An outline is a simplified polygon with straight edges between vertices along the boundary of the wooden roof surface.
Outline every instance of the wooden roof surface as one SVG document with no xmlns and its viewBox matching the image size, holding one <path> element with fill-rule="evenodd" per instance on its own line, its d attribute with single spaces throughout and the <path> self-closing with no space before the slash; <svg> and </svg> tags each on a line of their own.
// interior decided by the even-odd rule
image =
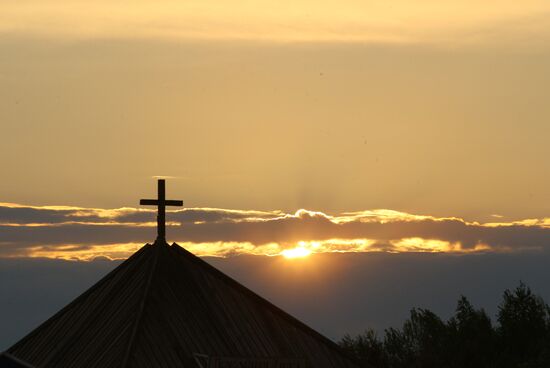
<svg viewBox="0 0 550 368">
<path fill-rule="evenodd" d="M 357 366 L 331 341 L 202 260 L 177 245 L 153 245 L 147 244 L 96 284 L 8 350 L 10 354 L 36 367 L 80 367 L 137 367 L 261 367 L 352 368 Z"/>
</svg>

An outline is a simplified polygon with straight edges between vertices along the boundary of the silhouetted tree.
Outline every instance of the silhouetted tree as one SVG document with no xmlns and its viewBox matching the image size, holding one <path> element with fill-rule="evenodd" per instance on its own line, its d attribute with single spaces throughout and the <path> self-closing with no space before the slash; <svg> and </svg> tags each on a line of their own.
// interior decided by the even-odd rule
<svg viewBox="0 0 550 368">
<path fill-rule="evenodd" d="M 520 363 L 531 364 L 535 364 L 537 360 L 541 359 L 548 344 L 549 308 L 542 298 L 532 293 L 531 289 L 522 282 L 514 291 L 508 290 L 504 291 L 503 300 L 499 307 L 498 320 L 500 325 L 497 330 L 500 342 L 501 358 L 498 364 L 502 367 L 518 367 Z"/>
<path fill-rule="evenodd" d="M 345 350 L 352 356 L 353 356 L 366 367 L 373 366 L 379 368 L 387 367 L 387 361 L 383 343 L 379 340 L 375 331 L 371 329 L 367 329 L 364 333 L 353 337 L 348 334 L 344 336 L 340 343 L 341 347 Z"/>
<path fill-rule="evenodd" d="M 392 328 L 386 329 L 383 341 L 378 338 L 372 329 L 355 337 L 346 335 L 339 344 L 366 367 L 370 365 L 380 368 L 532 368 L 550 367 L 550 307 L 526 285 L 522 282 L 514 291 L 506 290 L 503 295 L 503 300 L 499 306 L 498 325 L 493 327 L 491 320 L 483 309 L 475 309 L 465 296 L 461 296 L 457 303 L 455 314 L 445 323 L 434 313 L 426 309 L 415 308 L 411 310 L 409 319 L 405 321 L 401 329 Z"/>
<path fill-rule="evenodd" d="M 417 367 L 421 368 L 440 367 L 444 367 L 444 348 L 448 339 L 444 322 L 435 314 L 428 309 L 415 308 L 410 311 L 410 318 L 404 323 L 401 334 L 401 341 L 405 348 L 403 357 L 405 361 L 405 365 L 395 365 L 396 361 L 393 362 L 395 367 Z M 385 343 L 395 351 L 398 334 L 394 334 L 390 340 L 386 339 Z"/>
<path fill-rule="evenodd" d="M 463 367 L 480 368 L 491 367 L 495 351 L 495 333 L 490 318 L 483 309 L 475 310 L 466 297 L 462 296 L 457 303 L 455 314 L 447 323 L 447 328 L 450 335 L 447 357 L 448 361 L 450 367 L 463 368 Z"/>
</svg>

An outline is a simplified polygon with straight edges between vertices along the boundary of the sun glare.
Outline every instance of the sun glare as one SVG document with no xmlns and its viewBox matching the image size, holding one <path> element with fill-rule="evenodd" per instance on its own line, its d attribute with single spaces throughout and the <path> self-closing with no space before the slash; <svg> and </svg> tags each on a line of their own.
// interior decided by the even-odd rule
<svg viewBox="0 0 550 368">
<path fill-rule="evenodd" d="M 284 257 L 289 259 L 296 258 L 301 258 L 309 256 L 312 252 L 310 250 L 301 246 L 300 246 L 290 249 L 283 250 L 281 253 Z"/>
</svg>

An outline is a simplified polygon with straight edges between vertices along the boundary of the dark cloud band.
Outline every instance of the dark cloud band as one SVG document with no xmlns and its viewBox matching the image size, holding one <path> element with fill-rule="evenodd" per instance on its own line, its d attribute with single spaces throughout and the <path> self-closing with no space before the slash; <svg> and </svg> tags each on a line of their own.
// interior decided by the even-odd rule
<svg viewBox="0 0 550 368">
<path fill-rule="evenodd" d="M 304 210 L 289 214 L 278 211 L 255 211 L 200 208 L 193 208 L 171 212 L 168 216 L 168 237 L 176 242 L 188 244 L 201 244 L 201 248 L 209 255 L 208 249 L 219 249 L 219 255 L 232 254 L 232 246 L 240 253 L 254 253 L 270 244 L 271 253 L 299 246 L 306 247 L 315 252 L 336 251 L 432 251 L 455 252 L 488 251 L 518 251 L 524 249 L 539 249 L 550 246 L 550 220 L 546 219 L 509 223 L 487 224 L 471 223 L 455 218 L 438 218 L 430 216 L 420 216 L 388 210 L 365 211 L 332 215 Z M 108 256 L 109 250 L 122 244 L 141 244 L 151 240 L 154 235 L 155 211 L 130 208 L 112 209 L 98 209 L 67 207 L 44 207 L 3 204 L 0 208 L 0 256 L 33 255 L 37 249 L 44 253 L 58 251 L 85 254 L 86 249 L 103 249 Z"/>
</svg>

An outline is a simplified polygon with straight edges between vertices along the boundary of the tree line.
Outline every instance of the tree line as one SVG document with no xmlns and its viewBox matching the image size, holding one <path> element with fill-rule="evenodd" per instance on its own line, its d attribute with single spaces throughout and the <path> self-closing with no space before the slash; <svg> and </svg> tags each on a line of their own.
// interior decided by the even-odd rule
<svg viewBox="0 0 550 368">
<path fill-rule="evenodd" d="M 462 295 L 458 300 L 455 313 L 449 320 L 445 321 L 428 309 L 414 308 L 410 311 L 410 315 L 401 328 L 392 328 L 386 329 L 383 337 L 379 337 L 371 328 L 356 336 L 346 335 L 338 344 L 359 361 L 362 367 L 390 368 L 521 368 L 550 367 L 550 308 L 541 297 L 533 293 L 529 287 L 522 282 L 515 290 L 505 290 L 499 307 L 495 325 L 484 309 L 475 309 L 467 298 Z"/>
</svg>

